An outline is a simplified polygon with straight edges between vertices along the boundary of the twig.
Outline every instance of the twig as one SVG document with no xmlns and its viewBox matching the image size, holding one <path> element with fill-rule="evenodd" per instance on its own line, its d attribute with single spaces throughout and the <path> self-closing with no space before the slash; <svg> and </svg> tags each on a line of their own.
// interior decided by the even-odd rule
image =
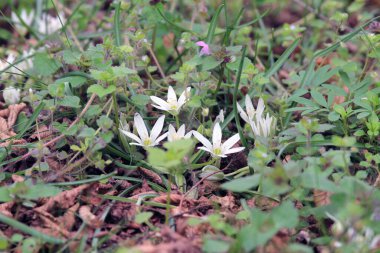
<svg viewBox="0 0 380 253">
<path fill-rule="evenodd" d="M 158 61 L 156 57 L 154 52 L 153 51 L 151 47 L 148 47 L 149 52 L 153 59 L 153 60 L 155 63 L 162 78 L 166 79 L 166 78 L 165 74 Z"/>
<path fill-rule="evenodd" d="M 231 160 L 227 166 L 221 170 L 220 171 L 216 171 L 211 173 L 205 177 L 204 177 L 200 180 L 194 185 L 193 185 L 191 189 L 184 194 L 183 194 L 180 202 L 179 209 L 183 208 L 182 207 L 183 202 L 186 196 L 202 183 L 205 180 L 213 175 L 217 174 L 218 173 L 222 172 L 228 169 L 233 160 Z"/>
<path fill-rule="evenodd" d="M 89 100 L 79 115 L 70 125 L 67 130 L 71 129 L 84 115 L 87 111 L 91 105 L 94 100 L 96 96 L 95 92 L 94 94 L 92 94 Z M 64 138 L 65 134 L 61 134 L 43 145 L 43 147 L 47 147 L 54 144 L 63 138 Z M 24 160 L 30 156 L 33 152 L 33 150 L 27 153 L 22 156 L 21 160 Z"/>
</svg>

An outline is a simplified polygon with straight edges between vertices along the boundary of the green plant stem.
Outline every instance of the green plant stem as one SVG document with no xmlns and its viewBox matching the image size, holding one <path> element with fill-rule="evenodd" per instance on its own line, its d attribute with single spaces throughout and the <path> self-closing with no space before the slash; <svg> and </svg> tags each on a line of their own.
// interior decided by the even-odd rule
<svg viewBox="0 0 380 253">
<path fill-rule="evenodd" d="M 176 123 L 177 130 L 177 132 L 180 126 L 179 118 L 178 115 L 174 115 Z"/>
<path fill-rule="evenodd" d="M 166 205 L 165 220 L 165 224 L 168 225 L 169 225 L 170 217 L 170 204 L 171 188 L 171 175 L 168 176 L 167 193 Z"/>
<path fill-rule="evenodd" d="M 237 175 L 237 174 L 249 172 L 249 166 L 245 166 L 245 167 L 239 169 L 233 172 L 226 174 L 224 175 L 227 177 Z"/>
<path fill-rule="evenodd" d="M 215 167 L 220 168 L 221 162 L 221 158 L 217 157 L 218 158 L 213 158 L 213 159 L 215 163 L 215 165 L 214 163 Z"/>
<path fill-rule="evenodd" d="M 236 126 L 238 130 L 240 138 L 241 141 L 244 147 L 248 150 L 248 145 L 243 133 L 243 130 L 240 124 L 240 118 L 237 107 L 237 94 L 239 86 L 242 73 L 243 66 L 246 53 L 246 46 L 243 47 L 241 62 L 240 60 L 239 68 L 235 85 L 233 96 L 233 111 L 235 119 Z"/>
</svg>

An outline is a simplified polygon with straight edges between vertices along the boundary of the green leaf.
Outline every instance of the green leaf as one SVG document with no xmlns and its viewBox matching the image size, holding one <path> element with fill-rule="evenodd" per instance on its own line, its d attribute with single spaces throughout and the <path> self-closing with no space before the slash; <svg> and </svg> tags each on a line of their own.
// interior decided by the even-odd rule
<svg viewBox="0 0 380 253">
<path fill-rule="evenodd" d="M 153 213 L 151 212 L 140 212 L 142 213 L 138 213 L 135 217 L 135 222 L 139 224 L 142 224 L 148 222 L 149 220 L 153 215 Z"/>
<path fill-rule="evenodd" d="M 228 250 L 230 246 L 228 242 L 221 240 L 217 240 L 209 238 L 205 238 L 205 239 L 204 243 L 202 247 L 202 251 L 208 253 L 219 253 L 228 252 Z"/>
<path fill-rule="evenodd" d="M 76 64 L 80 61 L 81 57 L 81 55 L 80 51 L 72 48 L 63 51 L 63 59 L 65 63 L 70 64 Z"/>
<path fill-rule="evenodd" d="M 219 181 L 224 179 L 224 173 L 218 168 L 212 165 L 208 165 L 204 167 L 203 166 L 202 171 L 199 175 L 200 178 L 208 178 L 205 180 L 214 181 Z"/>
<path fill-rule="evenodd" d="M 49 76 L 55 73 L 58 69 L 62 67 L 62 65 L 59 61 L 55 59 L 50 57 L 47 53 L 36 53 L 34 58 L 33 61 L 34 70 L 35 74 L 43 76 Z"/>
<path fill-rule="evenodd" d="M 311 93 L 311 95 L 316 102 L 320 105 L 326 108 L 328 108 L 328 105 L 323 95 L 319 92 L 315 90 L 312 90 Z"/>
<path fill-rule="evenodd" d="M 59 102 L 58 104 L 62 106 L 73 108 L 80 108 L 80 98 L 76 96 L 64 96 Z"/>
<path fill-rule="evenodd" d="M 61 191 L 60 189 L 54 186 L 49 185 L 45 184 L 38 184 L 30 187 L 26 192 L 22 194 L 18 194 L 19 196 L 23 198 L 32 200 L 41 198 L 54 196 L 60 193 Z"/>
<path fill-rule="evenodd" d="M 330 112 L 328 116 L 329 121 L 334 122 L 339 120 L 340 116 L 337 112 L 333 111 L 334 112 Z"/>
<path fill-rule="evenodd" d="M 61 78 L 56 80 L 55 83 L 66 83 L 66 82 L 70 83 L 73 88 L 78 88 L 82 86 L 87 80 L 85 77 L 79 76 L 68 76 L 70 77 Z"/>
<path fill-rule="evenodd" d="M 10 195 L 9 188 L 5 186 L 4 187 L 0 187 L 0 202 L 7 202 L 12 201 L 13 198 Z"/>
<path fill-rule="evenodd" d="M 101 98 L 107 95 L 112 93 L 116 90 L 116 86 L 112 85 L 106 88 L 103 88 L 101 85 L 97 84 L 93 84 L 87 89 L 87 93 L 94 93 L 100 97 Z"/>
<path fill-rule="evenodd" d="M 98 125 L 98 126 L 102 128 L 103 130 L 107 130 L 111 128 L 113 126 L 113 122 L 110 118 L 105 115 L 103 115 L 96 121 Z"/>
<path fill-rule="evenodd" d="M 140 94 L 138 94 L 134 96 L 133 95 L 131 99 L 133 103 L 137 106 L 138 106 L 142 107 L 147 105 L 149 103 L 150 99 L 150 97 L 146 95 Z"/>
<path fill-rule="evenodd" d="M 53 97 L 63 97 L 64 95 L 65 87 L 64 83 L 52 83 L 54 84 L 50 84 L 48 87 L 49 94 Z"/>
<path fill-rule="evenodd" d="M 229 182 L 225 183 L 221 185 L 221 188 L 231 191 L 236 192 L 243 192 L 249 190 L 254 187 L 258 186 L 260 179 L 260 174 L 257 174 L 249 176 L 243 178 L 235 179 Z"/>
</svg>

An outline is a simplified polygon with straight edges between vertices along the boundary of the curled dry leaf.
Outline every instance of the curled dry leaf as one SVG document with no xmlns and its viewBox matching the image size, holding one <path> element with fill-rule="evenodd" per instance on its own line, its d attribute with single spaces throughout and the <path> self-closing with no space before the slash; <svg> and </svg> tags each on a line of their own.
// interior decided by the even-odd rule
<svg viewBox="0 0 380 253">
<path fill-rule="evenodd" d="M 19 104 L 11 105 L 8 107 L 9 111 L 8 120 L 8 127 L 9 129 L 13 127 L 17 119 L 19 113 L 25 108 L 26 108 L 26 104 L 25 103 L 21 103 Z"/>
<path fill-rule="evenodd" d="M 20 176 L 16 174 L 12 174 L 12 179 L 15 183 L 20 182 L 22 182 L 26 179 L 22 176 Z"/>
<path fill-rule="evenodd" d="M 74 205 L 77 197 L 83 191 L 91 186 L 91 184 L 85 184 L 69 190 L 67 191 L 62 192 L 56 196 L 47 199 L 46 203 L 41 206 L 37 208 L 35 208 L 35 210 L 42 213 L 47 212 L 48 212 L 54 208 L 58 207 L 62 209 L 67 209 Z"/>
<path fill-rule="evenodd" d="M 156 173 L 148 169 L 141 167 L 139 167 L 139 171 L 145 179 L 147 176 L 147 178 L 155 183 L 162 185 L 164 185 L 164 184 L 160 176 Z M 171 184 L 171 189 L 173 190 L 178 188 L 173 184 Z"/>
<path fill-rule="evenodd" d="M 222 210 L 226 210 L 231 211 L 234 213 L 236 213 L 237 212 L 239 208 L 236 202 L 236 200 L 234 196 L 230 194 L 226 195 L 228 196 L 221 197 L 214 195 L 210 198 L 213 201 L 221 205 Z"/>
<path fill-rule="evenodd" d="M 11 202 L 9 202 L 0 204 L 0 213 L 1 213 L 6 216 L 13 218 L 13 213 L 12 215 L 11 208 L 13 207 L 14 203 L 13 201 Z"/>
<path fill-rule="evenodd" d="M 70 231 L 75 224 L 75 214 L 79 207 L 79 203 L 76 203 L 76 204 L 69 208 L 65 213 L 65 214 L 57 219 L 60 224 L 63 224 L 64 228 L 69 231 Z"/>
<path fill-rule="evenodd" d="M 331 193 L 329 192 L 324 191 L 316 189 L 314 189 L 313 192 L 313 196 L 314 202 L 317 207 L 322 206 L 324 206 L 330 204 L 330 199 Z"/>
<path fill-rule="evenodd" d="M 49 168 L 55 171 L 59 171 L 62 167 L 62 166 L 55 157 L 46 157 L 45 160 L 46 162 L 49 166 Z"/>
<path fill-rule="evenodd" d="M 42 230 L 47 232 L 47 234 L 52 235 L 56 237 L 62 237 L 69 238 L 70 234 L 68 230 L 65 227 L 63 223 L 58 223 L 48 217 L 46 217 L 42 215 L 40 215 L 40 218 L 43 222 L 43 227 L 35 227 L 36 230 Z"/>
<path fill-rule="evenodd" d="M 9 109 L 8 108 L 6 109 L 0 110 L 0 117 L 6 118 L 7 116 L 8 118 L 9 113 Z"/>
<path fill-rule="evenodd" d="M 170 194 L 170 203 L 173 204 L 179 204 L 182 198 L 182 196 L 178 194 Z M 160 203 L 166 203 L 167 201 L 167 194 L 163 194 L 159 196 L 152 199 L 151 201 L 157 202 Z"/>
<path fill-rule="evenodd" d="M 102 221 L 95 215 L 91 212 L 91 208 L 88 206 L 81 206 L 79 210 L 79 215 L 86 224 L 92 228 L 98 228 L 102 225 Z"/>
<path fill-rule="evenodd" d="M 16 135 L 8 126 L 8 124 L 6 120 L 2 117 L 0 117 L 0 147 L 7 147 L 11 144 L 17 145 L 18 144 L 22 144 L 26 142 L 24 139 L 17 139 L 19 140 L 12 139 L 8 139 Z M 12 147 L 12 150 L 16 151 L 20 151 L 23 149 L 16 147 Z"/>
<path fill-rule="evenodd" d="M 39 125 L 37 129 L 30 137 L 32 139 L 45 139 L 51 136 L 54 133 L 45 125 Z"/>
</svg>

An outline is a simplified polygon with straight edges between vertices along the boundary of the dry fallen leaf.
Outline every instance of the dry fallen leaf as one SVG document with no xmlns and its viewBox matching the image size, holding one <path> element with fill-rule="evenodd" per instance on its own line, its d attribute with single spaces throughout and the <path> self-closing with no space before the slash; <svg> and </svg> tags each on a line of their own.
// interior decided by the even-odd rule
<svg viewBox="0 0 380 253">
<path fill-rule="evenodd" d="M 26 108 L 26 104 L 25 103 L 22 103 L 18 104 L 11 105 L 7 108 L 9 109 L 8 124 L 8 128 L 11 129 L 14 125 L 17 119 L 19 113 L 25 108 Z"/>
<path fill-rule="evenodd" d="M 95 215 L 91 212 L 91 207 L 87 206 L 81 206 L 79 210 L 79 215 L 86 224 L 92 228 L 98 228 L 102 225 L 102 221 Z"/>
<path fill-rule="evenodd" d="M 331 193 L 329 192 L 324 191 L 316 189 L 314 189 L 313 192 L 313 196 L 314 202 L 317 207 L 322 206 L 324 206 L 330 204 L 330 199 Z"/>
<path fill-rule="evenodd" d="M 57 207 L 61 208 L 62 209 L 67 209 L 73 206 L 74 205 L 79 194 L 81 194 L 83 191 L 91 186 L 91 184 L 84 184 L 86 185 L 81 185 L 75 188 L 65 191 L 62 192 L 56 196 L 47 199 L 46 203 L 39 207 L 34 209 L 36 211 L 42 213 L 48 212 L 53 209 Z"/>
</svg>

